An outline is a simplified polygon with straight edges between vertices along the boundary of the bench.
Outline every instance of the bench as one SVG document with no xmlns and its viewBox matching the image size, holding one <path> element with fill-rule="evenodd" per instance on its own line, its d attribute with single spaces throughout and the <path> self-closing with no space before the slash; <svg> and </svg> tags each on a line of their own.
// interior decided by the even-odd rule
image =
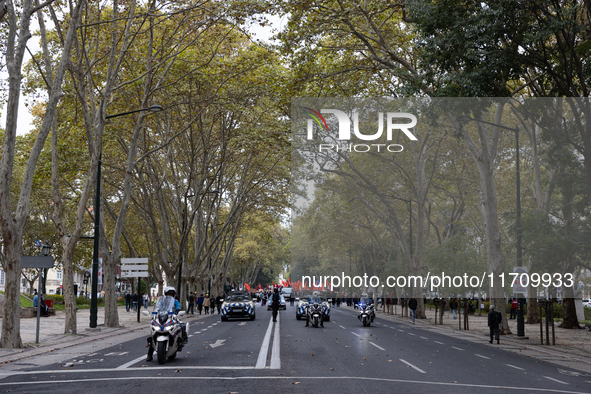
<svg viewBox="0 0 591 394">
<path fill-rule="evenodd" d="M 21 318 L 35 318 L 37 315 L 37 307 L 23 307 L 25 308 L 21 308 Z M 57 313 L 56 312 L 55 308 L 49 308 L 48 310 L 48 314 L 50 315 L 54 315 Z"/>
</svg>

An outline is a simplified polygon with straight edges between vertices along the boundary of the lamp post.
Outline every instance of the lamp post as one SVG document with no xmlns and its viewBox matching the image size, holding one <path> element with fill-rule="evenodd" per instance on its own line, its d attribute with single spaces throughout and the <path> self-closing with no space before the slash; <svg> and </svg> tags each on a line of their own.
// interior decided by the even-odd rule
<svg viewBox="0 0 591 394">
<path fill-rule="evenodd" d="M 94 209 L 95 219 L 93 240 L 94 238 L 93 253 L 92 272 L 91 297 L 90 320 L 90 328 L 93 329 L 97 327 L 98 303 L 97 295 L 98 289 L 98 270 L 99 246 L 100 224 L 100 207 L 101 185 L 101 175 L 102 153 L 101 151 L 97 166 L 97 178 L 95 190 L 95 205 Z M 154 112 L 158 112 L 163 110 L 162 106 L 156 105 L 149 106 L 151 107 L 107 116 L 104 119 L 111 119 L 117 117 L 145 111 Z"/>
<path fill-rule="evenodd" d="M 85 284 L 85 297 L 88 298 L 87 288 L 89 279 L 91 276 L 90 271 L 86 270 L 84 274 L 84 279 L 83 283 Z"/>
<path fill-rule="evenodd" d="M 513 131 L 515 135 L 516 165 L 516 261 L 516 267 L 522 267 L 521 227 L 520 223 L 521 219 L 520 182 L 520 169 L 519 146 L 519 127 L 512 128 L 507 126 L 500 125 L 482 120 L 466 116 L 461 119 L 486 124 L 503 129 Z M 518 337 L 525 337 L 524 315 L 523 314 L 524 298 L 522 293 L 518 293 L 517 328 L 517 333 Z"/>
<path fill-rule="evenodd" d="M 40 287 L 45 295 L 46 291 L 46 286 L 47 268 L 43 268 L 43 277 L 42 286 L 40 286 Z M 46 244 L 42 246 L 42 255 L 45 256 L 49 256 L 52 246 L 46 243 Z"/>
</svg>

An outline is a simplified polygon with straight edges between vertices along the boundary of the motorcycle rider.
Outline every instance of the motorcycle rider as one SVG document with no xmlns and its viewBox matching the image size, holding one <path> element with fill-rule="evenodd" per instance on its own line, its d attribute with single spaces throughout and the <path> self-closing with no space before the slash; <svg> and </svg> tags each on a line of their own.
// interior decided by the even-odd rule
<svg viewBox="0 0 591 394">
<path fill-rule="evenodd" d="M 174 313 L 176 316 L 180 312 L 181 308 L 180 302 L 175 298 L 176 292 L 175 288 L 171 286 L 167 286 L 164 291 L 164 295 L 167 297 L 172 297 L 174 300 Z M 148 352 L 146 361 L 153 361 L 154 346 L 152 342 L 152 338 L 151 335 L 148 339 Z M 183 344 L 184 345 L 188 343 L 188 338 L 186 332 L 186 324 L 183 323 L 176 317 L 177 322 L 180 324 L 182 330 Z"/>
<path fill-rule="evenodd" d="M 306 307 L 306 327 L 308 327 L 310 322 L 310 316 L 309 309 L 310 311 L 310 306 L 314 304 L 321 304 L 321 300 L 315 297 L 311 297 L 310 296 L 308 305 Z M 320 327 L 324 328 L 323 323 L 324 317 L 324 313 L 320 313 Z"/>
<path fill-rule="evenodd" d="M 275 287 L 273 295 L 271 297 L 272 310 L 273 318 L 273 322 L 277 322 L 277 317 L 280 304 L 280 296 L 278 290 L 279 289 Z"/>
</svg>

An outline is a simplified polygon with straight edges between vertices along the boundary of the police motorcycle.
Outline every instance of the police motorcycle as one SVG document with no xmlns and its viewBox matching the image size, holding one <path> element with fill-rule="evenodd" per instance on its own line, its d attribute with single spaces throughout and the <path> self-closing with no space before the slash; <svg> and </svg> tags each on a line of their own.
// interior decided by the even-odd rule
<svg viewBox="0 0 591 394">
<path fill-rule="evenodd" d="M 153 351 L 156 350 L 157 354 L 158 363 L 163 364 L 167 358 L 172 361 L 176 358 L 177 352 L 182 351 L 183 347 L 186 343 L 188 336 L 189 324 L 180 322 L 177 318 L 185 314 L 184 310 L 175 315 L 175 299 L 171 296 L 160 296 L 156 302 L 152 315 L 152 320 L 150 324 L 151 332 L 151 336 L 147 339 L 149 348 L 147 361 L 151 361 Z M 149 311 L 142 311 L 145 315 L 150 316 Z"/>
<path fill-rule="evenodd" d="M 362 322 L 364 327 L 371 325 L 375 318 L 375 313 L 373 304 L 369 298 L 361 298 L 357 306 L 359 311 L 358 318 Z"/>
<path fill-rule="evenodd" d="M 306 326 L 309 326 L 310 322 L 316 328 L 320 327 L 324 327 L 323 324 L 324 319 L 323 312 L 324 307 L 323 303 L 319 298 L 315 297 L 311 297 L 308 302 L 306 306 Z"/>
</svg>

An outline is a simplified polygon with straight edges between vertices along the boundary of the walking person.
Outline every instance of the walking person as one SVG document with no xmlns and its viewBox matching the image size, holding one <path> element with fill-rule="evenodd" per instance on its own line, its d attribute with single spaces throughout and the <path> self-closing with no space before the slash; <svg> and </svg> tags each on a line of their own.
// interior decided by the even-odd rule
<svg viewBox="0 0 591 394">
<path fill-rule="evenodd" d="M 201 294 L 197 299 L 197 305 L 198 311 L 200 315 L 202 314 L 204 298 L 203 295 L 203 293 L 201 293 Z"/>
<path fill-rule="evenodd" d="M 501 342 L 499 336 L 500 334 L 499 325 L 502 321 L 502 316 L 500 312 L 496 311 L 494 305 L 490 305 L 490 311 L 488 314 L 488 324 L 490 332 L 490 339 L 489 343 L 493 343 L 493 334 L 498 344 Z"/>
<path fill-rule="evenodd" d="M 215 304 L 217 309 L 217 313 L 220 314 L 221 314 L 221 307 L 223 303 L 222 298 L 223 297 L 219 294 L 218 294 L 215 300 Z"/>
<path fill-rule="evenodd" d="M 139 298 L 137 293 L 134 293 L 132 297 L 132 303 L 134 312 L 135 311 L 137 311 L 138 303 Z"/>
<path fill-rule="evenodd" d="M 209 314 L 209 308 L 211 304 L 211 301 L 208 294 L 207 293 L 203 301 L 203 306 L 205 311 L 205 315 Z"/>
<path fill-rule="evenodd" d="M 408 305 L 410 312 L 413 326 L 415 323 L 416 311 L 418 304 L 417 300 L 413 297 L 409 300 Z"/>
<path fill-rule="evenodd" d="M 188 301 L 188 305 L 187 314 L 190 313 L 194 315 L 194 309 L 195 297 L 193 292 L 190 292 L 189 298 Z"/>
<path fill-rule="evenodd" d="M 510 315 L 510 319 L 516 319 L 517 313 L 517 309 L 518 305 L 516 297 L 515 299 L 514 297 L 511 301 Z"/>
<path fill-rule="evenodd" d="M 132 297 L 130 293 L 128 292 L 127 292 L 125 297 L 126 303 L 126 311 L 129 312 L 132 307 Z"/>
<path fill-rule="evenodd" d="M 273 322 L 276 322 L 280 303 L 280 296 L 278 290 L 278 288 L 275 288 L 273 295 L 271 297 L 271 301 L 273 318 Z"/>
<path fill-rule="evenodd" d="M 144 293 L 143 298 L 144 308 L 147 309 L 148 309 L 149 303 L 149 297 L 147 293 Z"/>
<path fill-rule="evenodd" d="M 453 315 L 453 319 L 457 319 L 457 315 L 458 303 L 456 298 L 453 298 L 450 302 L 450 308 Z"/>
</svg>

